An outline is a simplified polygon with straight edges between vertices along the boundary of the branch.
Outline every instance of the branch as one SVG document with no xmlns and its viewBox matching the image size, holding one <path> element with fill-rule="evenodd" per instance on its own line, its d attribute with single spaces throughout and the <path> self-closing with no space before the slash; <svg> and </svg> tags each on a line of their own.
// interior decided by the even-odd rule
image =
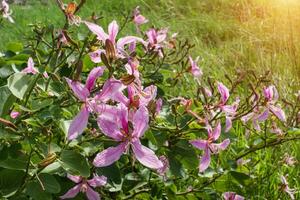
<svg viewBox="0 0 300 200">
<path fill-rule="evenodd" d="M 78 6 L 77 5 L 75 12 L 74 10 L 74 14 L 76 14 L 86 2 L 86 0 L 81 0 Z"/>
<path fill-rule="evenodd" d="M 281 140 L 275 139 L 274 139 L 267 143 L 265 143 L 262 145 L 258 145 L 253 147 L 247 151 L 238 156 L 235 160 L 237 160 L 248 155 L 249 154 L 265 148 L 267 148 L 279 145 L 289 141 L 300 140 L 300 137 L 291 137 L 293 138 L 279 139 Z"/>
</svg>

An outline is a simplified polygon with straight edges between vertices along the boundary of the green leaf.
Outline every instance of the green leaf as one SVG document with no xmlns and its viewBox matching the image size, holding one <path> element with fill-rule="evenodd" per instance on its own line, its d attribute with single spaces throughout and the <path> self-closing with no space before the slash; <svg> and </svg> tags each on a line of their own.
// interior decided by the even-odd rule
<svg viewBox="0 0 300 200">
<path fill-rule="evenodd" d="M 244 186 L 247 186 L 248 185 L 251 178 L 251 177 L 244 173 L 239 172 L 235 171 L 230 171 L 230 175 L 239 183 Z"/>
<path fill-rule="evenodd" d="M 195 151 L 188 142 L 189 141 L 183 140 L 182 140 L 176 144 L 172 150 L 173 153 L 177 159 L 178 160 L 179 160 L 186 169 L 188 169 L 192 170 L 197 168 L 199 164 L 199 160 L 197 155 Z"/>
<path fill-rule="evenodd" d="M 298 128 L 293 128 L 289 130 L 288 129 L 288 134 L 293 135 L 300 135 L 300 129 Z"/>
<path fill-rule="evenodd" d="M 61 169 L 61 164 L 59 162 L 55 162 L 53 163 L 52 163 L 46 167 L 40 172 L 43 173 L 53 174 L 57 172 Z"/>
<path fill-rule="evenodd" d="M 8 169 L 21 170 L 25 170 L 27 166 L 28 158 L 26 155 L 22 154 L 21 154 L 16 157 L 10 156 L 7 159 L 0 161 L 0 167 L 2 167 Z"/>
<path fill-rule="evenodd" d="M 61 96 L 62 93 L 65 92 L 66 92 L 66 88 L 64 86 L 61 82 L 51 82 L 48 89 L 50 93 L 51 91 L 53 94 L 54 95 L 58 97 Z"/>
<path fill-rule="evenodd" d="M 59 123 L 59 127 L 64 133 L 66 137 L 67 137 L 70 124 L 71 124 L 72 120 L 63 120 L 65 121 L 60 121 Z"/>
<path fill-rule="evenodd" d="M 43 173 L 45 174 L 40 174 L 39 177 L 44 187 L 46 192 L 53 193 L 59 193 L 61 189 L 60 185 L 57 181 L 53 175 L 47 174 Z"/>
<path fill-rule="evenodd" d="M 52 99 L 48 99 L 40 100 L 41 99 L 32 101 L 31 105 L 32 111 L 37 111 L 41 109 L 51 105 L 53 104 L 53 100 Z"/>
<path fill-rule="evenodd" d="M 6 49 L 13 52 L 21 52 L 23 50 L 23 46 L 22 43 L 16 42 L 10 42 L 12 43 L 8 43 Z"/>
<path fill-rule="evenodd" d="M 4 86 L 0 87 L 0 116 L 3 116 L 8 113 L 8 112 L 10 108 L 14 102 L 15 101 L 15 97 L 12 94 L 7 86 Z"/>
<path fill-rule="evenodd" d="M 83 59 L 83 72 L 87 72 L 91 70 L 95 65 L 91 60 L 89 55 L 85 55 Z"/>
<path fill-rule="evenodd" d="M 16 73 L 14 74 L 8 78 L 8 87 L 14 96 L 15 95 L 17 98 L 22 99 L 23 99 L 31 87 L 33 82 L 33 76 L 24 74 L 25 73 Z"/>
<path fill-rule="evenodd" d="M 175 176 L 179 177 L 183 177 L 184 175 L 184 170 L 182 166 L 182 165 L 179 160 L 177 160 L 175 156 L 172 151 L 167 153 L 168 157 L 170 168 L 171 173 Z"/>
<path fill-rule="evenodd" d="M 75 173 L 84 177 L 88 177 L 90 176 L 90 172 L 89 165 L 85 157 L 78 153 L 74 151 L 68 150 L 64 150 L 61 154 L 62 167 L 68 171 L 74 172 Z"/>
<path fill-rule="evenodd" d="M 145 134 L 145 136 L 152 144 L 157 145 L 157 142 L 152 132 L 153 131 L 147 131 Z"/>
<path fill-rule="evenodd" d="M 25 172 L 23 171 L 19 171 L 8 169 L 2 169 L 0 172 L 0 190 L 3 196 L 9 196 L 13 195 L 20 186 L 22 182 L 23 176 L 24 178 Z"/>
<path fill-rule="evenodd" d="M 6 65 L 0 68 L 0 78 L 4 78 L 4 79 L 8 77 L 9 76 L 14 73 L 14 69 L 13 71 L 12 66 L 8 65 Z"/>
<path fill-rule="evenodd" d="M 52 198 L 51 194 L 48 194 L 50 193 L 44 191 L 40 184 L 36 182 L 32 182 L 28 184 L 26 188 L 26 194 L 33 198 L 35 200 L 51 200 Z"/>
</svg>

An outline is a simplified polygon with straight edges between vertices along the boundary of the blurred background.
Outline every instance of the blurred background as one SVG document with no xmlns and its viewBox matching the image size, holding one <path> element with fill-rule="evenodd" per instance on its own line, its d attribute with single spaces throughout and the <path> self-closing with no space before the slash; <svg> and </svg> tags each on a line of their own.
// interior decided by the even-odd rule
<svg viewBox="0 0 300 200">
<path fill-rule="evenodd" d="M 185 38 L 195 44 L 194 55 L 202 58 L 201 65 L 206 73 L 217 76 L 243 69 L 251 69 L 258 73 L 271 72 L 270 76 L 281 90 L 288 91 L 292 88 L 295 89 L 300 88 L 300 58 L 299 54 L 300 48 L 300 0 L 294 0 L 89 0 L 79 14 L 83 19 L 87 19 L 94 11 L 96 15 L 103 17 L 98 23 L 106 29 L 107 23 L 116 18 L 120 25 L 124 19 L 136 6 L 140 6 L 142 14 L 151 21 L 144 27 L 144 31 L 151 26 L 158 27 L 168 27 L 171 33 L 178 32 L 178 38 Z M 64 17 L 56 5 L 56 0 L 9 0 L 13 12 L 12 16 L 15 20 L 16 24 L 6 23 L 0 23 L 0 51 L 4 49 L 9 41 L 25 41 L 31 34 L 30 23 L 53 24 L 57 28 L 61 27 L 64 22 Z M 136 30 L 133 25 L 123 31 L 121 35 L 130 35 Z M 80 32 L 84 34 L 88 30 L 81 25 Z"/>
</svg>

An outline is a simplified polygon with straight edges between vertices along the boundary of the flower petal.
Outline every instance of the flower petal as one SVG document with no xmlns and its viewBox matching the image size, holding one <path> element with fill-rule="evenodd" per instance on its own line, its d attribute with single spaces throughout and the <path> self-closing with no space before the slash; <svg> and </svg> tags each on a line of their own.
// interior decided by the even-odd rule
<svg viewBox="0 0 300 200">
<path fill-rule="evenodd" d="M 218 86 L 217 87 L 219 92 L 221 96 L 221 100 L 222 104 L 225 104 L 227 101 L 229 97 L 229 91 L 227 87 L 223 84 L 222 83 L 218 83 Z"/>
<path fill-rule="evenodd" d="M 200 162 L 199 169 L 200 172 L 204 172 L 208 167 L 210 163 L 211 159 L 210 156 L 210 152 L 209 148 L 206 148 L 205 151 L 204 155 L 202 157 Z"/>
<path fill-rule="evenodd" d="M 105 53 L 105 51 L 100 49 L 101 50 L 92 51 L 94 52 L 89 53 L 90 59 L 91 57 L 92 62 L 96 63 L 100 63 L 101 61 L 101 53 Z"/>
<path fill-rule="evenodd" d="M 128 121 L 128 110 L 126 106 L 121 104 L 119 105 L 118 116 L 118 123 L 121 124 L 121 128 L 127 133 L 129 132 Z"/>
<path fill-rule="evenodd" d="M 91 187 L 87 186 L 86 195 L 88 199 L 89 200 L 100 200 L 100 196 L 99 193 L 95 192 Z"/>
<path fill-rule="evenodd" d="M 69 86 L 72 90 L 75 96 L 82 101 L 86 101 L 86 99 L 89 95 L 90 94 L 88 89 L 82 84 L 80 82 L 71 80 L 67 78 L 65 78 Z"/>
<path fill-rule="evenodd" d="M 140 163 L 147 167 L 154 169 L 158 169 L 163 167 L 163 164 L 158 158 L 152 150 L 142 145 L 141 144 L 139 140 L 132 142 L 132 149 L 135 156 Z"/>
<path fill-rule="evenodd" d="M 91 100 L 89 103 L 89 105 L 93 112 L 95 112 L 99 117 L 104 118 L 110 120 L 114 120 L 117 115 L 118 111 L 118 107 L 105 104 L 106 103 L 101 103 L 97 104 L 94 100 Z"/>
<path fill-rule="evenodd" d="M 120 132 L 120 127 L 118 125 L 116 120 L 110 120 L 100 116 L 97 121 L 99 127 L 104 134 L 109 137 L 112 138 L 117 141 L 121 141 L 123 139 L 123 135 Z"/>
<path fill-rule="evenodd" d="M 38 70 L 34 67 L 34 63 L 32 58 L 31 56 L 28 60 L 27 65 L 28 66 L 21 71 L 28 74 L 30 73 L 35 74 L 39 73 L 38 72 Z"/>
<path fill-rule="evenodd" d="M 102 76 L 103 73 L 105 69 L 105 67 L 97 67 L 93 69 L 92 69 L 88 76 L 87 80 L 86 81 L 85 87 L 90 91 L 91 91 L 94 86 L 95 83 L 97 78 L 100 76 Z"/>
<path fill-rule="evenodd" d="M 132 134 L 133 136 L 138 138 L 142 137 L 145 131 L 147 130 L 149 121 L 149 115 L 147 107 L 141 106 L 140 107 L 135 113 L 133 117 L 133 124 L 134 130 Z"/>
<path fill-rule="evenodd" d="M 67 177 L 71 180 L 76 183 L 78 183 L 82 181 L 82 177 L 80 176 L 76 176 L 68 174 L 67 173 Z"/>
<path fill-rule="evenodd" d="M 226 193 L 222 193 L 224 194 L 222 195 L 225 200 L 244 200 L 244 197 L 241 196 L 236 194 L 235 192 L 224 192 Z"/>
<path fill-rule="evenodd" d="M 81 184 L 78 184 L 74 186 L 74 187 L 67 191 L 67 193 L 66 193 L 62 196 L 59 197 L 62 199 L 68 199 L 73 198 L 79 193 L 81 188 Z"/>
<path fill-rule="evenodd" d="M 259 115 L 257 116 L 257 120 L 261 122 L 266 120 L 268 118 L 269 114 L 269 109 L 267 109 Z"/>
<path fill-rule="evenodd" d="M 155 110 L 156 114 L 159 114 L 161 112 L 163 104 L 163 102 L 162 98 L 158 98 L 160 99 L 157 99 L 156 104 L 156 112 Z"/>
<path fill-rule="evenodd" d="M 217 125 L 212 132 L 212 136 L 214 140 L 217 140 L 219 137 L 221 133 L 221 123 L 219 122 L 218 121 Z"/>
<path fill-rule="evenodd" d="M 253 112 L 252 112 L 248 114 L 243 116 L 242 118 L 241 116 L 241 121 L 245 124 L 247 122 L 252 118 L 253 118 L 254 114 Z"/>
<path fill-rule="evenodd" d="M 140 15 L 135 15 L 134 18 L 134 22 L 136 25 L 140 25 L 148 22 L 148 21 L 144 16 L 139 14 Z"/>
<path fill-rule="evenodd" d="M 78 137 L 83 132 L 86 127 L 88 122 L 89 112 L 86 106 L 83 106 L 81 110 L 76 116 L 73 120 L 71 124 L 70 125 L 68 132 L 68 140 L 72 140 Z"/>
<path fill-rule="evenodd" d="M 225 132 L 228 132 L 232 127 L 232 121 L 231 117 L 226 117 L 225 128 Z"/>
<path fill-rule="evenodd" d="M 258 130 L 256 131 L 261 131 L 261 129 L 258 121 L 255 117 L 252 121 L 252 122 L 254 129 Z"/>
<path fill-rule="evenodd" d="M 91 179 L 87 181 L 89 185 L 95 188 L 96 187 L 98 187 L 106 185 L 107 181 L 107 177 L 103 176 L 96 176 L 98 175 L 95 176 Z"/>
<path fill-rule="evenodd" d="M 193 60 L 191 56 L 189 56 L 189 60 L 191 67 L 191 73 L 192 73 L 194 77 L 199 77 L 203 75 L 201 74 L 203 74 L 201 69 L 199 68 L 197 64 L 199 57 L 197 57 L 195 61 Z"/>
<path fill-rule="evenodd" d="M 121 49 L 121 50 L 125 48 L 123 47 L 127 44 L 129 44 L 133 42 L 140 42 L 144 45 L 146 45 L 146 42 L 141 38 L 133 36 L 125 36 L 127 37 L 120 38 L 117 42 L 117 49 Z"/>
<path fill-rule="evenodd" d="M 27 67 L 32 68 L 34 68 L 34 63 L 32 58 L 31 56 L 28 60 L 27 65 Z"/>
<path fill-rule="evenodd" d="M 150 101 L 155 99 L 155 98 L 157 94 L 157 87 L 155 85 L 151 85 L 147 87 L 141 92 L 140 97 L 140 105 L 142 105 L 147 106 Z"/>
<path fill-rule="evenodd" d="M 103 152 L 98 153 L 93 162 L 93 165 L 97 167 L 103 167 L 108 166 L 112 164 L 118 160 L 119 160 L 121 156 L 125 151 L 127 146 L 127 142 L 124 142 L 115 147 L 110 147 L 102 151 Z"/>
<path fill-rule="evenodd" d="M 286 117 L 284 111 L 280 108 L 272 105 L 268 107 L 270 108 L 270 109 L 273 114 L 280 120 L 284 122 L 286 121 Z"/>
<path fill-rule="evenodd" d="M 208 144 L 207 140 L 203 140 L 199 139 L 200 140 L 194 140 L 190 141 L 190 145 L 191 144 L 195 147 L 199 149 L 202 149 L 203 150 L 207 148 L 207 144 Z"/>
<path fill-rule="evenodd" d="M 84 22 L 90 30 L 91 31 L 95 34 L 96 34 L 98 39 L 104 42 L 105 42 L 106 38 L 107 40 L 109 36 L 104 32 L 103 28 L 96 24 L 89 22 L 86 21 Z"/>
<path fill-rule="evenodd" d="M 115 20 L 111 22 L 108 27 L 109 39 L 114 45 L 116 38 L 116 37 L 118 33 L 119 27 L 116 21 Z"/>
<path fill-rule="evenodd" d="M 215 143 L 211 144 L 210 145 L 211 150 L 213 153 L 217 153 L 222 150 L 225 150 L 228 146 L 230 143 L 230 139 L 225 139 L 222 143 L 216 144 Z"/>
<path fill-rule="evenodd" d="M 121 81 L 112 78 L 108 80 L 107 80 L 104 85 L 102 91 L 98 94 L 97 94 L 95 98 L 104 102 L 111 98 L 111 99 L 115 100 L 115 94 L 121 91 L 125 88 Z"/>
</svg>

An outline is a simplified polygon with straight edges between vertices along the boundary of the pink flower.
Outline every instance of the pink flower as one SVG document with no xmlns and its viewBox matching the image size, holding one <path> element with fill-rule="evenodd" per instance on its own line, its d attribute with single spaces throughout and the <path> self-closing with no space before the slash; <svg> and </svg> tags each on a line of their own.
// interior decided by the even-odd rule
<svg viewBox="0 0 300 200">
<path fill-rule="evenodd" d="M 7 0 L 2 0 L 2 2 L 0 8 L 0 12 L 1 12 L 3 17 L 8 19 L 11 23 L 14 23 L 14 21 L 12 17 L 11 16 L 12 12 L 9 8 L 9 6 L 7 2 L 5 1 Z"/>
<path fill-rule="evenodd" d="M 234 192 L 224 192 L 226 193 L 222 193 L 224 194 L 222 195 L 225 200 L 244 200 L 244 197 L 239 195 Z"/>
<path fill-rule="evenodd" d="M 23 73 L 30 74 L 35 74 L 39 73 L 37 69 L 34 67 L 34 63 L 32 58 L 31 56 L 28 60 L 27 65 L 27 67 L 22 70 Z M 49 77 L 46 71 L 44 73 L 43 71 L 43 75 L 45 78 L 49 78 Z"/>
<path fill-rule="evenodd" d="M 286 153 L 285 152 L 283 159 L 283 163 L 287 165 L 288 166 L 294 166 L 297 162 L 296 158 Z"/>
<path fill-rule="evenodd" d="M 225 105 L 229 98 L 230 94 L 229 95 L 229 90 L 224 84 L 219 82 L 217 86 L 219 92 L 221 96 L 221 100 L 220 104 L 223 105 Z"/>
<path fill-rule="evenodd" d="M 226 105 L 226 104 L 228 101 L 230 94 L 229 95 L 229 90 L 224 84 L 220 83 L 218 83 L 218 90 L 221 96 L 221 100 L 220 101 L 219 106 L 223 112 L 224 114 L 225 112 L 226 121 L 225 132 L 228 132 L 232 127 L 232 120 L 236 114 L 240 100 L 238 97 L 232 105 Z"/>
<path fill-rule="evenodd" d="M 158 31 L 152 28 L 146 32 L 146 34 L 148 38 L 146 45 L 149 48 L 147 49 L 153 50 L 157 52 L 158 52 L 159 56 L 162 57 L 163 57 L 163 55 L 162 51 L 163 45 L 162 43 L 166 40 L 167 36 L 167 29 L 158 30 Z"/>
<path fill-rule="evenodd" d="M 230 139 L 226 139 L 221 143 L 220 144 L 212 143 L 218 139 L 221 133 L 221 125 L 219 121 L 218 123 L 214 130 L 213 131 L 211 127 L 208 123 L 207 125 L 208 139 L 206 140 L 199 139 L 190 141 L 191 144 L 195 147 L 199 149 L 204 150 L 204 154 L 200 162 L 199 169 L 200 173 L 201 172 L 205 171 L 208 167 L 210 163 L 211 159 L 211 153 L 215 154 L 219 152 L 221 150 L 225 150 L 230 143 Z"/>
<path fill-rule="evenodd" d="M 114 94 L 121 90 L 123 86 L 121 82 L 116 80 L 112 78 L 106 81 L 100 93 L 96 94 L 94 98 L 90 98 L 90 93 L 94 86 L 98 77 L 102 75 L 105 68 L 103 67 L 96 67 L 89 74 L 85 85 L 84 85 L 77 81 L 73 81 L 67 78 L 66 79 L 69 86 L 72 90 L 74 94 L 79 100 L 83 102 L 81 110 L 76 116 L 70 125 L 68 132 L 68 140 L 72 140 L 78 137 L 83 132 L 87 125 L 88 121 L 89 113 L 93 111 L 99 114 L 113 115 L 116 112 L 114 107 L 105 104 L 105 102 L 112 98 L 113 98 Z"/>
<path fill-rule="evenodd" d="M 127 151 L 131 147 L 133 153 L 138 161 L 145 166 L 154 169 L 158 169 L 163 167 L 163 163 L 160 161 L 152 150 L 146 147 L 141 144 L 140 139 L 148 128 L 149 116 L 148 110 L 143 105 L 135 112 L 131 121 L 128 120 L 128 111 L 126 107 L 120 104 L 119 111 L 114 119 L 107 119 L 100 116 L 98 119 L 98 124 L 103 133 L 107 136 L 120 143 L 115 147 L 110 147 L 97 154 L 97 155 L 93 162 L 94 166 L 101 167 L 108 166 L 120 159 L 121 155 Z"/>
<path fill-rule="evenodd" d="M 80 192 L 85 193 L 87 198 L 90 200 L 100 200 L 100 194 L 95 191 L 91 188 L 94 188 L 106 185 L 107 181 L 107 178 L 104 176 L 100 176 L 94 175 L 94 177 L 92 179 L 88 180 L 80 176 L 76 176 L 70 175 L 68 173 L 67 177 L 72 181 L 78 184 L 76 185 L 68 191 L 67 192 L 67 193 L 62 196 L 59 197 L 62 199 L 69 199 L 73 198 Z"/>
<path fill-rule="evenodd" d="M 105 43 L 106 40 L 110 40 L 110 41 L 115 47 L 116 53 L 118 57 L 124 57 L 125 52 L 124 51 L 124 46 L 128 44 L 130 44 L 137 41 L 142 43 L 145 44 L 145 41 L 142 39 L 138 37 L 132 36 L 128 36 L 121 38 L 116 41 L 116 37 L 119 31 L 119 27 L 116 21 L 113 21 L 109 24 L 108 29 L 108 34 L 106 33 L 105 32 L 102 27 L 96 24 L 89 22 L 85 21 L 85 23 L 90 30 L 91 31 L 95 34 L 97 35 L 97 39 Z"/>
<path fill-rule="evenodd" d="M 296 199 L 295 198 L 294 195 L 296 193 L 296 189 L 293 189 L 289 188 L 289 185 L 287 181 L 285 176 L 281 175 L 280 178 L 281 178 L 282 186 L 282 190 L 288 194 L 292 200 Z"/>
<path fill-rule="evenodd" d="M 20 113 L 16 111 L 12 111 L 10 114 L 10 117 L 14 119 L 18 117 L 20 114 Z"/>
<path fill-rule="evenodd" d="M 277 102 L 279 95 L 278 97 L 278 93 L 275 87 L 273 85 L 266 88 L 265 88 L 263 92 L 266 100 L 266 110 L 264 111 L 267 119 L 267 117 L 269 113 L 270 112 L 274 114 L 278 119 L 282 121 L 286 121 L 285 113 L 284 112 L 279 106 L 275 106 L 276 101 Z"/>
<path fill-rule="evenodd" d="M 57 33 L 59 41 L 58 40 L 59 45 L 61 43 L 66 45 L 69 44 L 69 43 L 65 34 L 63 30 L 58 30 Z"/>
<path fill-rule="evenodd" d="M 197 78 L 202 76 L 203 74 L 202 70 L 198 67 L 197 62 L 198 64 L 199 57 L 196 58 L 196 60 L 193 60 L 191 56 L 189 56 L 189 61 L 191 66 L 190 67 L 190 72 L 191 72 L 193 76 Z"/>
<path fill-rule="evenodd" d="M 134 9 L 133 14 L 133 20 L 134 22 L 137 26 L 147 23 L 148 21 L 144 16 L 140 14 L 139 6 L 138 6 Z"/>
<path fill-rule="evenodd" d="M 34 67 L 34 63 L 32 57 L 31 56 L 28 60 L 27 65 L 27 67 L 21 71 L 28 74 L 30 73 L 33 74 L 37 74 L 38 72 L 38 70 Z"/>
<path fill-rule="evenodd" d="M 279 120 L 284 121 L 286 121 L 285 113 L 284 112 L 280 107 L 275 105 L 278 99 L 278 94 L 276 89 L 274 86 L 270 86 L 266 88 L 265 88 L 263 92 L 263 93 L 265 97 L 265 101 L 263 106 L 257 106 L 255 107 L 253 112 L 249 113 L 241 118 L 242 122 L 245 123 L 250 120 L 252 119 L 253 126 L 256 130 L 260 131 L 261 129 L 259 123 L 264 121 L 268 119 L 270 113 L 271 113 L 276 116 Z M 280 130 L 278 129 L 274 131 L 278 132 Z"/>
<path fill-rule="evenodd" d="M 147 106 L 151 100 L 154 100 L 157 94 L 157 88 L 155 85 L 151 85 L 141 90 L 141 89 L 130 86 L 128 86 L 128 96 L 129 98 L 128 103 L 129 101 L 128 106 L 129 106 L 137 108 L 140 106 Z"/>
</svg>

